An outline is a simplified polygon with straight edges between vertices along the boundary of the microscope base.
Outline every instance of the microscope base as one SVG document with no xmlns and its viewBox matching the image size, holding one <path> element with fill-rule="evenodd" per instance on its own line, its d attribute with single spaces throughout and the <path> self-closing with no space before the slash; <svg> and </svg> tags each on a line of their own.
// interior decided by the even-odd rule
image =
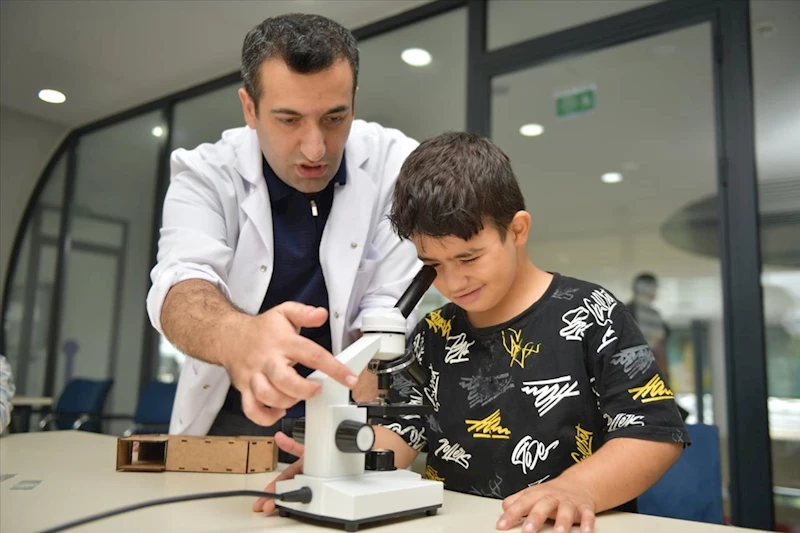
<svg viewBox="0 0 800 533">
<path fill-rule="evenodd" d="M 277 492 L 285 492 L 307 486 L 312 490 L 312 500 L 308 503 L 300 503 L 275 501 L 281 516 L 293 516 L 343 525 L 347 532 L 356 531 L 361 524 L 413 515 L 434 515 L 443 502 L 443 483 L 424 479 L 418 474 L 405 470 L 383 472 L 369 472 L 358 476 L 328 479 L 299 475 L 293 479 L 277 482 Z"/>
</svg>

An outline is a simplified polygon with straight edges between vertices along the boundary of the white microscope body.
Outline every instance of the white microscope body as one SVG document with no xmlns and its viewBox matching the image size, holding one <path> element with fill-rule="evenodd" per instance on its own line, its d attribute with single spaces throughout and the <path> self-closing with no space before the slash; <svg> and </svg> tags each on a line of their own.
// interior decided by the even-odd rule
<svg viewBox="0 0 800 533">
<path fill-rule="evenodd" d="M 434 515 L 443 502 L 443 486 L 441 482 L 424 479 L 418 474 L 407 470 L 369 471 L 365 470 L 365 453 L 374 445 L 374 432 L 367 424 L 367 409 L 350 403 L 348 389 L 317 370 L 307 378 L 322 385 L 320 393 L 306 402 L 304 472 L 293 479 L 277 482 L 277 492 L 282 493 L 309 486 L 313 497 L 309 503 L 275 501 L 281 516 L 298 516 L 342 524 L 347 531 L 356 531 L 361 524 L 412 514 Z M 362 329 L 363 336 L 336 357 L 358 375 L 372 360 L 389 361 L 400 359 L 405 353 L 406 318 L 398 308 L 365 315 Z M 413 301 L 412 307 L 430 284 L 431 277 Z"/>
</svg>

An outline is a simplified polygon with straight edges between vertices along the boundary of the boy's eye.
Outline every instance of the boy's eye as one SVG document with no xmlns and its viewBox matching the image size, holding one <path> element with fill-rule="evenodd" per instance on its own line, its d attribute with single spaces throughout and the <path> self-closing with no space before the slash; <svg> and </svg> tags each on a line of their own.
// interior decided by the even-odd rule
<svg viewBox="0 0 800 533">
<path fill-rule="evenodd" d="M 468 264 L 472 263 L 478 259 L 478 257 L 471 257 L 473 258 L 463 259 L 460 261 L 464 264 Z"/>
</svg>

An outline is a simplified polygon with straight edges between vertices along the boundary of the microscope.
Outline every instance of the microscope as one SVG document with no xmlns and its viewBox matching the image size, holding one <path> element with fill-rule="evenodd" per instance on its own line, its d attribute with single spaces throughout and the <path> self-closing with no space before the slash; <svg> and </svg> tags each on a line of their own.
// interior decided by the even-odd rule
<svg viewBox="0 0 800 533">
<path fill-rule="evenodd" d="M 385 391 L 391 386 L 392 374 L 406 371 L 418 384 L 426 384 L 427 377 L 412 352 L 405 349 L 407 318 L 436 276 L 435 268 L 424 266 L 398 301 L 395 308 L 373 312 L 364 316 L 362 327 L 363 336 L 338 355 L 337 359 L 359 374 L 364 367 L 377 374 L 381 394 L 375 403 L 352 404 L 348 388 L 316 370 L 307 378 L 320 384 L 322 389 L 315 397 L 306 401 L 306 418 L 295 427 L 294 438 L 305 443 L 304 472 L 293 479 L 277 482 L 277 492 L 281 493 L 305 487 L 311 488 L 312 497 L 308 503 L 275 501 L 281 517 L 293 516 L 343 525 L 346 531 L 355 532 L 361 524 L 412 515 L 434 515 L 443 503 L 443 486 L 441 482 L 424 479 L 415 472 L 395 469 L 393 452 L 389 450 L 372 450 L 375 439 L 374 431 L 367 421 L 368 417 L 394 415 L 431 413 L 432 405 L 387 404 Z"/>
</svg>

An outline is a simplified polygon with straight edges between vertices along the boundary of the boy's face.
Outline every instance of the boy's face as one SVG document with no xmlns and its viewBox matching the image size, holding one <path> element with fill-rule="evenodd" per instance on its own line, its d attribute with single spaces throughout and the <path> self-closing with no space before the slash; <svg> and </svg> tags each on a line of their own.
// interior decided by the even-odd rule
<svg viewBox="0 0 800 533">
<path fill-rule="evenodd" d="M 326 187 L 339 168 L 353 119 L 354 89 L 352 68 L 347 60 L 341 59 L 325 70 L 311 74 L 300 74 L 291 70 L 282 59 L 274 58 L 264 62 L 261 69 L 262 92 L 257 109 L 254 102 L 243 88 L 238 90 L 247 124 L 257 132 L 262 151 L 269 165 L 281 180 L 298 191 L 309 194 L 319 192 Z"/>
<path fill-rule="evenodd" d="M 516 216 L 502 240 L 498 230 L 493 223 L 484 224 L 484 229 L 467 241 L 455 236 L 435 237 L 420 235 L 413 236 L 413 241 L 417 249 L 419 258 L 427 265 L 433 266 L 438 273 L 433 283 L 437 290 L 454 303 L 468 312 L 475 313 L 489 312 L 505 300 L 515 279 L 519 265 L 519 253 L 525 253 L 525 242 L 527 238 L 527 224 L 523 235 L 515 230 Z M 519 212 L 517 216 L 524 215 L 528 217 L 527 213 Z"/>
</svg>

